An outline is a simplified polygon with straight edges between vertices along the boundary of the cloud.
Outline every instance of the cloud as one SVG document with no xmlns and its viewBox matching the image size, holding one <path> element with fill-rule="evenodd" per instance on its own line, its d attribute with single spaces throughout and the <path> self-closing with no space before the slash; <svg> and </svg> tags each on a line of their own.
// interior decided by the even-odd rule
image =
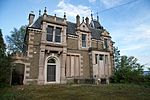
<svg viewBox="0 0 150 100">
<path fill-rule="evenodd" d="M 117 5 L 123 0 L 100 0 L 100 2 L 102 2 L 105 6 L 109 8 L 110 7 L 112 7 Z"/>
<path fill-rule="evenodd" d="M 92 3 L 96 2 L 96 0 L 89 0 L 90 3 Z"/>
<path fill-rule="evenodd" d="M 85 17 L 88 16 L 90 16 L 90 11 L 91 13 L 90 7 L 85 6 L 81 5 L 74 5 L 67 2 L 64 1 L 66 0 L 62 0 L 58 3 L 57 7 L 56 11 L 55 9 L 53 13 L 57 13 L 55 14 L 63 16 L 61 15 L 65 14 L 63 13 L 66 12 L 67 17 L 71 17 L 76 18 L 74 17 L 78 14 Z"/>
<path fill-rule="evenodd" d="M 124 39 L 125 41 L 129 41 L 129 42 L 133 41 L 137 41 L 137 42 L 141 41 L 141 40 L 145 42 L 148 41 L 150 42 L 150 26 L 145 24 L 140 24 L 142 25 L 136 25 L 135 28 L 132 29 L 132 33 L 127 35 Z"/>
</svg>

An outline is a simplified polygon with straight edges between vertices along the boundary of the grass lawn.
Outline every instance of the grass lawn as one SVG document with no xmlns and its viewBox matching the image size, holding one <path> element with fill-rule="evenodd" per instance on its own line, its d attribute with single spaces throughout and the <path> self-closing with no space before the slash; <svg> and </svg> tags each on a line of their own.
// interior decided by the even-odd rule
<svg viewBox="0 0 150 100">
<path fill-rule="evenodd" d="M 150 100 L 150 87 L 146 87 L 138 85 L 117 84 L 116 84 L 112 84 L 108 85 L 52 85 L 40 86 L 36 85 L 20 86 L 14 86 L 5 88 L 0 90 L 0 100 Z"/>
</svg>

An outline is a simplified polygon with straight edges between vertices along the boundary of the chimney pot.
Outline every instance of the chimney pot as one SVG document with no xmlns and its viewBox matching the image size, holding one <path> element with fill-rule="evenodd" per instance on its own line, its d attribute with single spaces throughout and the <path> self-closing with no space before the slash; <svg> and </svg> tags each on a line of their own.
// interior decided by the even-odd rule
<svg viewBox="0 0 150 100">
<path fill-rule="evenodd" d="M 87 17 L 85 18 L 86 22 L 86 25 L 89 26 L 89 18 Z"/>
<path fill-rule="evenodd" d="M 78 14 L 76 17 L 76 20 L 77 28 L 80 24 L 80 16 Z"/>
<path fill-rule="evenodd" d="M 35 17 L 35 15 L 32 10 L 30 14 L 29 15 L 28 21 L 29 19 L 29 24 L 30 26 L 33 22 Z"/>
</svg>

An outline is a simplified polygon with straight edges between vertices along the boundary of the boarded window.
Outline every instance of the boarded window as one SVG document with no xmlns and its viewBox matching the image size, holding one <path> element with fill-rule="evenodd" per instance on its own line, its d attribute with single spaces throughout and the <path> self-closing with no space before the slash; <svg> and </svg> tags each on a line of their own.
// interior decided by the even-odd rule
<svg viewBox="0 0 150 100">
<path fill-rule="evenodd" d="M 69 77 L 73 77 L 80 76 L 80 62 L 79 55 L 67 55 L 66 68 L 66 76 Z"/>
</svg>

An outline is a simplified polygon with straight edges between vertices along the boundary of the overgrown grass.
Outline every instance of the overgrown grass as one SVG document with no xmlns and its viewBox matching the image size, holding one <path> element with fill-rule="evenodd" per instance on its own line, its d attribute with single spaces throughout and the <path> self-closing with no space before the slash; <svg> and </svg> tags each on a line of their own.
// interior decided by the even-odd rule
<svg viewBox="0 0 150 100">
<path fill-rule="evenodd" d="M 111 84 L 109 85 L 69 85 L 52 85 L 40 86 L 36 85 L 22 86 L 14 86 L 5 88 L 1 90 L 0 91 L 0 100 L 149 100 L 150 98 L 150 87 L 140 86 L 141 85 L 125 84 Z"/>
</svg>

